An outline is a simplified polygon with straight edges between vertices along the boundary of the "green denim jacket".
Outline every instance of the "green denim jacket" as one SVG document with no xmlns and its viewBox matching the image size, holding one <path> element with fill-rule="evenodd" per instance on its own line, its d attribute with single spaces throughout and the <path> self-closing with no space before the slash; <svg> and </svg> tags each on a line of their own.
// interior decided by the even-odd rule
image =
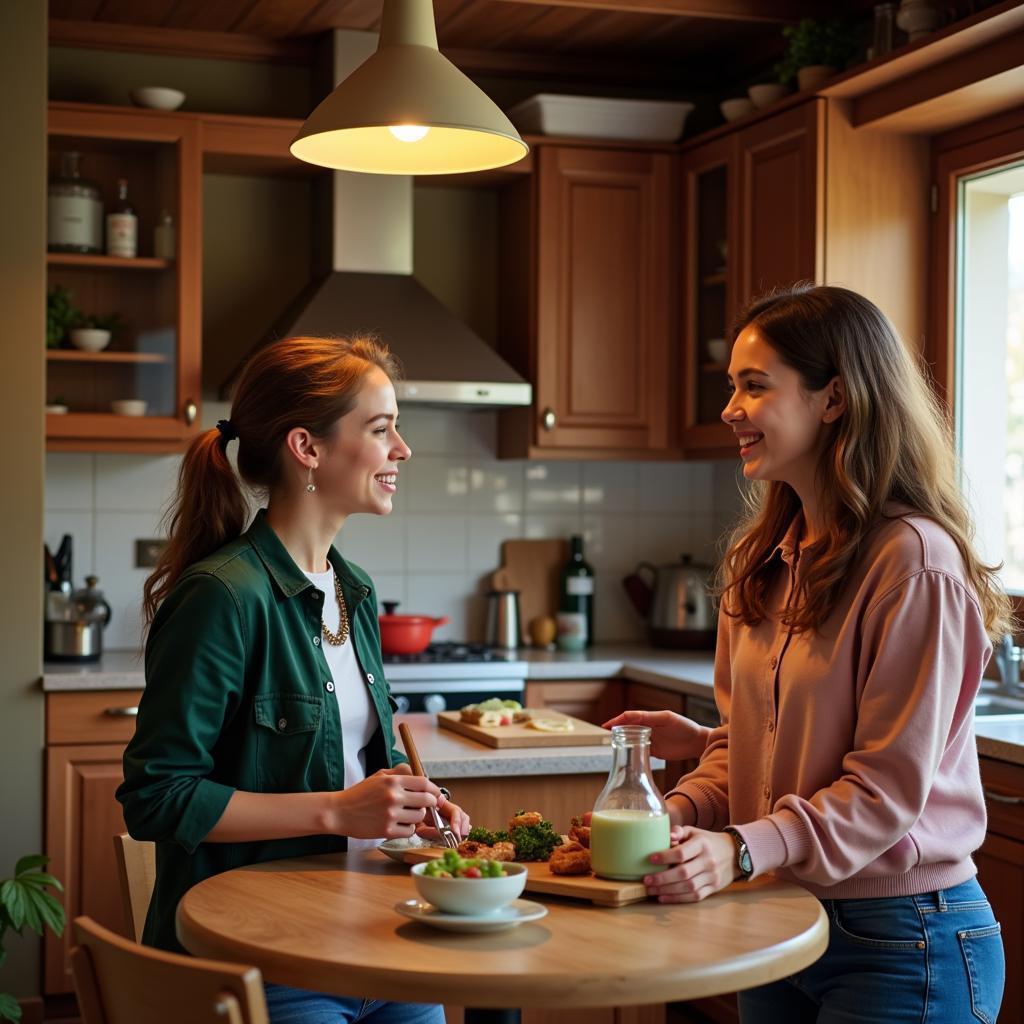
<svg viewBox="0 0 1024 1024">
<path fill-rule="evenodd" d="M 260 511 L 246 533 L 188 569 L 162 604 L 151 627 L 145 650 L 146 685 L 139 707 L 136 731 L 124 754 L 124 781 L 117 792 L 131 836 L 156 842 L 156 883 L 144 930 L 143 943 L 180 952 L 174 921 L 178 901 L 191 886 L 214 874 L 243 865 L 275 859 L 346 850 L 346 837 L 326 835 L 233 844 L 202 842 L 222 814 L 234 791 L 267 792 L 336 791 L 345 788 L 339 707 L 321 642 L 321 609 L 325 597 L 296 565 Z M 382 667 L 376 597 L 369 577 L 332 548 L 327 557 L 340 578 L 350 617 L 350 638 L 381 725 L 366 749 L 367 774 L 406 760 L 395 748 L 392 718 L 394 705 Z"/>
</svg>

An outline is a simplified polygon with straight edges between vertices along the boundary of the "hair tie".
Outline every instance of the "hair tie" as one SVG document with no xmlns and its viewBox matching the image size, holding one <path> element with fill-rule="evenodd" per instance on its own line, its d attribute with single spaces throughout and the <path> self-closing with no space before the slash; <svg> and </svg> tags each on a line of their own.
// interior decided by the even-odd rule
<svg viewBox="0 0 1024 1024">
<path fill-rule="evenodd" d="M 226 443 L 239 437 L 236 429 L 229 419 L 222 419 L 216 422 L 216 428 L 220 433 Z"/>
</svg>

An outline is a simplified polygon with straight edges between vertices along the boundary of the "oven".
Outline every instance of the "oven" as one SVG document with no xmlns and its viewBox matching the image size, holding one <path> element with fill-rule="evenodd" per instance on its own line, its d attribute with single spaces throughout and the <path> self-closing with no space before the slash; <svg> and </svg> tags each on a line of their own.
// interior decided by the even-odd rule
<svg viewBox="0 0 1024 1024">
<path fill-rule="evenodd" d="M 446 710 L 456 710 L 470 703 L 478 703 L 491 698 L 512 699 L 523 703 L 525 688 L 524 679 L 394 680 L 389 676 L 389 684 L 400 713 L 417 712 L 435 713 Z"/>
</svg>

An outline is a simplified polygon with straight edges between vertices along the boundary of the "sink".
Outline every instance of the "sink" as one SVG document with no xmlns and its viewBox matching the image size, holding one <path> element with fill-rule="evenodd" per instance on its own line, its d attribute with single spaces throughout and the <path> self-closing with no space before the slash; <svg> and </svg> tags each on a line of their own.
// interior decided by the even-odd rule
<svg viewBox="0 0 1024 1024">
<path fill-rule="evenodd" d="M 1006 696 L 999 694 L 983 694 L 976 697 L 974 705 L 976 718 L 1000 717 L 1008 715 L 1024 715 L 1024 699 Z"/>
</svg>

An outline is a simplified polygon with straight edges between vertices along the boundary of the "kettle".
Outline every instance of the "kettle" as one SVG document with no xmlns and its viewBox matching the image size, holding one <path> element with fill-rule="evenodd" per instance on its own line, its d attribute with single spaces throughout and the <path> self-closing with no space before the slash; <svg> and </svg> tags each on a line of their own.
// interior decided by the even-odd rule
<svg viewBox="0 0 1024 1024">
<path fill-rule="evenodd" d="M 693 562 L 690 555 L 683 553 L 679 562 L 657 567 L 648 562 L 640 562 L 634 571 L 621 582 L 636 610 L 649 622 L 652 644 L 656 646 L 689 649 L 714 649 L 717 631 L 717 609 L 709 587 L 711 567 Z"/>
<path fill-rule="evenodd" d="M 49 661 L 80 662 L 98 661 L 102 653 L 102 631 L 111 619 L 111 607 L 97 587 L 98 577 L 88 575 L 85 587 L 67 595 L 67 588 L 51 592 L 48 599 L 46 617 L 44 623 L 44 658 Z"/>
</svg>

